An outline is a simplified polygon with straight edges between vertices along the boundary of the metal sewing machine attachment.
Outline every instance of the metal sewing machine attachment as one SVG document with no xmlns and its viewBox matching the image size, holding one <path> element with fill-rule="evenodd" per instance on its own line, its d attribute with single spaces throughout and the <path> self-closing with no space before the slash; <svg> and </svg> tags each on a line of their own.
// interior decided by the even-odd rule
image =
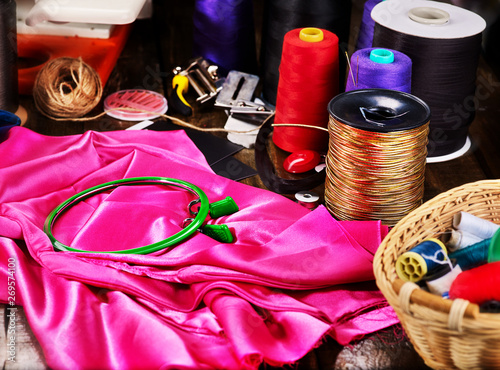
<svg viewBox="0 0 500 370">
<path fill-rule="evenodd" d="M 220 92 L 215 101 L 214 106 L 225 109 L 228 116 L 224 128 L 228 130 L 227 139 L 232 142 L 248 148 L 252 147 L 255 143 L 258 128 L 264 120 L 274 113 L 274 109 L 258 99 L 254 99 L 255 93 L 259 80 L 258 76 L 238 71 L 231 70 L 228 74 L 223 84 Z"/>
<path fill-rule="evenodd" d="M 188 61 L 186 68 L 179 66 L 173 70 L 174 76 L 172 80 L 172 85 L 173 91 L 169 101 L 172 107 L 181 114 L 188 116 L 192 114 L 192 107 L 186 100 L 184 96 L 190 86 L 194 89 L 198 96 L 196 100 L 197 103 L 203 104 L 213 99 L 219 92 L 225 79 L 218 74 L 218 66 L 201 57 Z"/>
<path fill-rule="evenodd" d="M 214 106 L 230 110 L 230 114 L 249 114 L 268 115 L 273 113 L 273 109 L 263 103 L 260 103 L 253 100 L 254 94 L 258 84 L 259 80 L 258 76 L 238 71 L 232 70 L 228 74 L 216 99 Z"/>
</svg>

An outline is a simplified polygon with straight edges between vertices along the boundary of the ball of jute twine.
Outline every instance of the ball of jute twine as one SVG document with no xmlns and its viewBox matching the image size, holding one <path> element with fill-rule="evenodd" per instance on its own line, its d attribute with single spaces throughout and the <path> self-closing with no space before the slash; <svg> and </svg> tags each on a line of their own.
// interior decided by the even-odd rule
<svg viewBox="0 0 500 370">
<path fill-rule="evenodd" d="M 53 119 L 62 118 L 75 118 L 82 117 L 93 109 L 99 102 L 102 96 L 103 90 L 101 81 L 97 72 L 80 58 L 61 57 L 49 61 L 39 72 L 35 80 L 33 90 L 33 95 L 36 106 L 39 111 L 46 116 Z"/>
</svg>

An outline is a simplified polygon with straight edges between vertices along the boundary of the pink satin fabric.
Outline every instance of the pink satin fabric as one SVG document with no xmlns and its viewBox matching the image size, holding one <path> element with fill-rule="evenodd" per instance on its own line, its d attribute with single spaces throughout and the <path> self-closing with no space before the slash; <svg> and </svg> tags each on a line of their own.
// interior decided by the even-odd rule
<svg viewBox="0 0 500 370">
<path fill-rule="evenodd" d="M 7 287 L 7 260 L 16 258 L 16 299 L 24 308 L 31 327 L 42 347 L 49 366 L 55 369 L 87 369 L 92 368 L 137 369 L 227 369 L 256 368 L 263 362 L 273 365 L 293 363 L 310 351 L 328 333 L 343 345 L 399 321 L 373 282 L 372 261 L 374 253 L 388 230 L 378 222 L 336 222 L 322 205 L 312 212 L 280 195 L 232 181 L 214 174 L 199 151 L 183 132 L 120 131 L 59 137 L 43 136 L 22 127 L 14 127 L 0 147 L 0 268 L 3 287 Z M 235 213 L 207 223 L 227 223 L 237 239 L 231 244 L 220 243 L 201 233 L 172 248 L 147 255 L 55 252 L 43 229 L 44 220 L 56 206 L 78 192 L 108 181 L 137 176 L 160 176 L 181 179 L 199 186 L 212 202 L 231 196 L 241 209 Z M 161 240 L 180 230 L 182 222 L 188 216 L 187 205 L 193 198 L 189 192 L 168 185 L 121 186 L 110 193 L 96 195 L 75 206 L 57 221 L 53 234 L 61 241 L 75 248 L 96 252 L 134 248 Z M 7 303 L 7 289 L 1 289 L 0 299 Z"/>
</svg>

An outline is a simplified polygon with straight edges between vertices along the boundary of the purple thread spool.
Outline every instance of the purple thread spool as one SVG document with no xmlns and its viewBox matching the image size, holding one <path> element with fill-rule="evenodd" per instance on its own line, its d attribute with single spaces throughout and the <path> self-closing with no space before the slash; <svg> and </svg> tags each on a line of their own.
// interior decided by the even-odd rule
<svg viewBox="0 0 500 370">
<path fill-rule="evenodd" d="M 378 88 L 394 90 L 409 93 L 411 93 L 411 79 L 412 61 L 408 56 L 400 52 L 394 50 L 377 48 L 366 48 L 356 51 L 351 57 L 351 66 L 347 76 L 346 88 L 345 91 L 374 88 Z"/>
<path fill-rule="evenodd" d="M 360 25 L 356 47 L 356 50 L 372 47 L 372 43 L 373 39 L 375 22 L 371 17 L 371 11 L 373 10 L 374 6 L 383 1 L 384 0 L 367 0 L 364 5 L 364 8 Z"/>
<path fill-rule="evenodd" d="M 256 47 L 253 10 L 253 2 L 249 0 L 196 0 L 193 16 L 193 57 L 201 56 L 213 62 L 220 67 L 219 71 L 224 77 L 231 69 L 249 73 L 255 73 L 257 69 Z"/>
</svg>

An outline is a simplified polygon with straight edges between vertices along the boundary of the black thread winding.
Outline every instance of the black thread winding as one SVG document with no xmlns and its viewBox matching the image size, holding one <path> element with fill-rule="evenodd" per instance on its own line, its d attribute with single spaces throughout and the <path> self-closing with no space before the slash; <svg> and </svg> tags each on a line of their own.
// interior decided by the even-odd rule
<svg viewBox="0 0 500 370">
<path fill-rule="evenodd" d="M 16 5 L 15 0 L 2 0 L 0 3 L 0 109 L 15 113 L 19 107 L 18 86 L 18 72 L 17 61 L 18 57 L 17 48 Z"/>
<path fill-rule="evenodd" d="M 433 157 L 445 155 L 455 152 L 463 147 L 467 139 L 468 129 L 474 118 L 477 103 L 474 97 L 477 67 L 481 50 L 482 33 L 467 37 L 451 39 L 428 38 L 411 35 L 395 31 L 376 23 L 374 31 L 373 46 L 389 48 L 402 52 L 410 57 L 412 61 L 412 94 L 424 100 L 429 106 L 431 110 L 431 118 L 428 149 L 429 157 Z"/>
</svg>

